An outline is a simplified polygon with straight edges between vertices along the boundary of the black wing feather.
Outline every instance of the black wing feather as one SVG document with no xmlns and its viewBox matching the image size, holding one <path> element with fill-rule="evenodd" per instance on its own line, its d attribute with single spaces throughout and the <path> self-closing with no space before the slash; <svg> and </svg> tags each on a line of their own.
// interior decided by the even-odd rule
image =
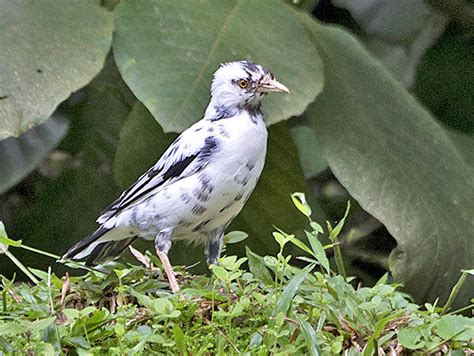
<svg viewBox="0 0 474 356">
<path fill-rule="evenodd" d="M 218 140 L 213 135 L 209 135 L 201 129 L 201 124 L 197 123 L 181 134 L 170 146 L 165 152 L 157 163 L 144 174 L 116 200 L 104 210 L 97 221 L 102 224 L 121 211 L 134 204 L 148 195 L 157 188 L 173 181 L 178 180 L 184 177 L 183 173 L 188 176 L 197 172 L 205 166 L 212 152 L 218 150 Z"/>
<path fill-rule="evenodd" d="M 142 188 L 146 186 L 157 173 L 149 174 L 153 171 L 147 172 L 149 179 L 144 182 L 136 191 L 140 191 L 140 194 L 135 194 L 128 199 L 125 200 L 120 203 L 116 210 L 118 212 L 126 208 L 131 205 L 136 201 L 158 187 L 159 187 L 169 180 L 179 177 L 182 173 L 191 163 L 199 155 L 195 154 L 196 155 L 189 156 L 171 166 L 167 171 L 163 173 L 161 181 L 146 189 L 142 190 Z"/>
<path fill-rule="evenodd" d="M 167 171 L 163 172 L 162 169 L 157 169 L 153 167 L 143 175 L 116 200 L 105 209 L 103 211 L 101 215 L 112 212 L 114 214 L 118 213 L 155 189 L 159 187 L 168 181 L 174 178 L 178 178 L 191 163 L 198 157 L 199 153 L 195 153 L 195 154 L 185 157 L 170 166 Z M 156 182 L 148 188 L 144 189 L 153 179 Z M 161 174 L 161 180 L 157 176 Z"/>
</svg>

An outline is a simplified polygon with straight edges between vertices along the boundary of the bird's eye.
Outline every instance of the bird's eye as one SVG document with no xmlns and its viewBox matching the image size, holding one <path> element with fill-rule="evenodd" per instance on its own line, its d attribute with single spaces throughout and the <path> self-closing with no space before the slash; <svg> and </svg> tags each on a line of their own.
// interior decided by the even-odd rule
<svg viewBox="0 0 474 356">
<path fill-rule="evenodd" d="M 247 80 L 241 79 L 239 81 L 238 79 L 238 84 L 240 88 L 245 89 L 248 87 L 249 83 Z"/>
</svg>

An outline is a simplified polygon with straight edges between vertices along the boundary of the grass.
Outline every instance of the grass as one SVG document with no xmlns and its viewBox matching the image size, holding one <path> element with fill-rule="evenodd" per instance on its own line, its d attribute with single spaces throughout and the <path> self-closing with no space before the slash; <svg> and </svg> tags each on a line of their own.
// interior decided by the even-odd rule
<svg viewBox="0 0 474 356">
<path fill-rule="evenodd" d="M 323 232 L 322 227 L 310 218 L 311 212 L 302 195 L 294 195 L 295 206 L 309 219 L 308 245 L 281 230 L 274 231 L 274 239 L 280 248 L 278 255 L 261 257 L 248 250 L 246 257 L 227 256 L 220 259 L 218 266 L 212 266 L 210 276 L 193 276 L 183 267 L 176 269 L 183 291 L 178 295 L 171 294 L 159 268 L 159 260 L 152 254 L 133 251 L 138 261 L 136 265 L 113 262 L 74 278 L 66 275 L 61 278 L 50 271 L 31 270 L 18 261 L 20 269 L 29 271 L 31 283 L 11 281 L 3 276 L 0 292 L 0 353 L 97 355 L 102 354 L 168 354 L 172 355 L 287 354 L 331 355 L 336 354 L 359 355 L 450 352 L 454 355 L 473 352 L 474 320 L 449 311 L 449 305 L 439 306 L 427 304 L 422 307 L 413 303 L 396 285 L 387 284 L 387 277 L 382 278 L 374 287 L 354 287 L 344 273 L 337 237 L 344 223 L 344 217 L 335 227 L 327 226 L 331 245 L 323 246 L 318 238 Z M 304 269 L 296 268 L 289 264 L 291 257 L 284 253 L 287 244 L 296 244 L 305 255 L 298 258 L 308 263 Z M 0 233 L 0 249 L 13 256 L 7 248 L 24 248 L 20 241 L 10 240 Z M 339 260 L 336 265 L 337 273 L 332 270 L 325 253 L 327 248 L 334 248 Z M 227 235 L 227 243 L 240 241 L 247 235 L 234 232 Z M 458 285 L 464 282 L 470 271 L 465 271 Z M 75 268 L 84 268 L 77 264 L 70 264 Z"/>
</svg>

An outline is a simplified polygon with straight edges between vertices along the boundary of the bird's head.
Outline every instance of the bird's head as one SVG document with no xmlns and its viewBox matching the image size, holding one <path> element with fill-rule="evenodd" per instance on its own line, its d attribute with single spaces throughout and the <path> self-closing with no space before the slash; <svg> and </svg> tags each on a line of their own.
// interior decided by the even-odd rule
<svg viewBox="0 0 474 356">
<path fill-rule="evenodd" d="M 289 89 L 285 86 L 277 81 L 267 68 L 266 68 L 247 60 L 222 64 L 220 68 L 215 72 L 211 87 L 212 100 L 217 104 L 227 108 L 234 108 L 253 107 L 258 106 L 262 97 L 269 92 L 279 92 L 290 93 Z"/>
</svg>

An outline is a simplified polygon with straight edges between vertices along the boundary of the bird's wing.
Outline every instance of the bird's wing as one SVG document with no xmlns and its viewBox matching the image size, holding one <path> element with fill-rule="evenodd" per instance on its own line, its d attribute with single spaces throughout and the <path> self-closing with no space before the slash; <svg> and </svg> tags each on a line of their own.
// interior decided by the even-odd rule
<svg viewBox="0 0 474 356">
<path fill-rule="evenodd" d="M 99 223 L 104 223 L 111 217 L 131 206 L 141 201 L 156 191 L 176 181 L 189 176 L 201 170 L 207 163 L 207 158 L 212 150 L 216 148 L 216 143 L 215 139 L 207 134 L 206 126 L 209 122 L 198 122 L 182 133 L 169 147 L 157 162 L 132 185 L 125 191 L 113 203 L 103 210 L 97 221 Z"/>
</svg>

